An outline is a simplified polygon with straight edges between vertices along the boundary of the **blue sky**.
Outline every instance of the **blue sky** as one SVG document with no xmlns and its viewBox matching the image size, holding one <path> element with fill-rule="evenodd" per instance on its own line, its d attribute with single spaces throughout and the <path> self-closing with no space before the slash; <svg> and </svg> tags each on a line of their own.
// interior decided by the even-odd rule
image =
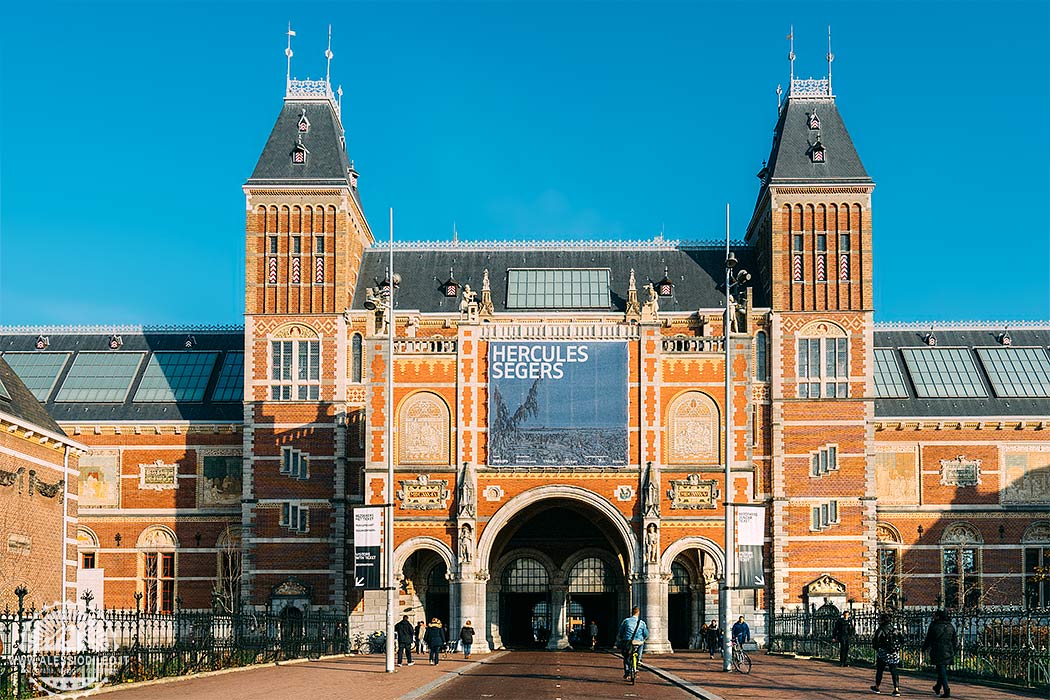
<svg viewBox="0 0 1050 700">
<path fill-rule="evenodd" d="M 786 31 L 794 23 L 798 75 L 825 74 L 826 25 L 834 29 L 834 83 L 840 109 L 876 187 L 874 201 L 877 320 L 1049 319 L 1050 304 L 1050 5 L 1044 2 L 644 3 L 115 3 L 33 3 L 5 10 L 0 69 L 0 323 L 238 323 L 243 312 L 243 185 L 282 105 L 287 21 L 295 28 L 293 75 L 323 78 L 327 24 L 333 24 L 333 81 L 342 84 L 349 149 L 361 174 L 361 195 L 374 229 L 385 235 L 386 208 L 394 205 L 399 239 L 449 238 L 454 220 L 462 238 L 649 238 L 663 230 L 671 238 L 710 239 L 722 236 L 724 202 L 734 209 L 733 238 L 742 238 L 776 117 L 776 85 L 788 82 Z"/>
</svg>

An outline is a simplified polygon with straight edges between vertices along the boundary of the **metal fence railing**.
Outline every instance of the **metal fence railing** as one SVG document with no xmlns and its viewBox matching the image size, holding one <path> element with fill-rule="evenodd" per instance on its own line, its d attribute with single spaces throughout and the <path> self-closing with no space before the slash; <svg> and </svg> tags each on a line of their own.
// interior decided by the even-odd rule
<svg viewBox="0 0 1050 700">
<path fill-rule="evenodd" d="M 951 621 L 957 630 L 959 650 L 952 668 L 954 674 L 971 678 L 1046 689 L 1050 689 L 1050 609 L 1030 610 L 1011 610 L 974 609 L 949 612 Z M 774 611 L 769 614 L 769 651 L 775 653 L 786 653 L 825 659 L 839 659 L 839 646 L 831 637 L 839 613 L 833 609 L 819 610 Z M 901 654 L 901 668 L 912 670 L 930 668 L 921 647 L 936 608 L 893 611 L 895 621 L 904 632 L 905 642 Z M 857 634 L 851 647 L 851 659 L 874 663 L 875 652 L 871 644 L 879 616 L 885 611 L 870 609 L 855 609 L 851 615 Z"/>
<path fill-rule="evenodd" d="M 65 690 L 83 690 L 102 683 L 115 684 L 298 658 L 317 658 L 323 655 L 347 653 L 351 646 L 347 614 L 287 609 L 281 614 L 249 611 L 233 613 L 179 609 L 171 613 L 142 612 L 138 596 L 136 610 L 103 610 L 91 604 L 90 596 L 78 606 L 53 607 L 40 610 L 22 605 L 27 591 L 19 588 L 17 608 L 0 611 L 0 700 L 28 697 Z"/>
</svg>

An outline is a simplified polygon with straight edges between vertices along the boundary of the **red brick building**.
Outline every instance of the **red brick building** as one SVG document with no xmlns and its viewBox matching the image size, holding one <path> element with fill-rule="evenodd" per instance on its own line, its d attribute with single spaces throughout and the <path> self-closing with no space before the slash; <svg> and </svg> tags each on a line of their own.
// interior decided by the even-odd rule
<svg viewBox="0 0 1050 700">
<path fill-rule="evenodd" d="M 607 637 L 633 602 L 644 606 L 657 652 L 691 644 L 703 620 L 715 618 L 725 561 L 724 502 L 765 507 L 764 583 L 732 592 L 733 610 L 748 616 L 760 633 L 767 609 L 812 605 L 1043 605 L 1050 591 L 1034 574 L 1050 555 L 1050 357 L 1050 325 L 880 326 L 874 322 L 872 180 L 860 161 L 827 81 L 794 81 L 781 109 L 752 215 L 731 253 L 754 277 L 736 289 L 731 327 L 725 329 L 725 245 L 668 241 L 395 243 L 393 324 L 384 308 L 390 285 L 388 247 L 378 244 L 364 212 L 336 98 L 327 81 L 289 81 L 283 108 L 246 185 L 246 297 L 243 329 L 40 329 L 4 333 L 2 350 L 61 426 L 93 449 L 81 462 L 81 566 L 103 568 L 106 605 L 131 606 L 138 592 L 150 609 L 245 604 L 280 610 L 350 607 L 355 625 L 381 628 L 385 594 L 354 587 L 352 509 L 385 502 L 387 458 L 394 459 L 395 564 L 401 609 L 415 619 L 472 620 L 485 644 L 567 646 L 584 620 L 594 619 Z M 392 365 L 394 390 L 388 397 L 384 378 Z M 733 361 L 727 390 L 726 343 Z"/>
</svg>

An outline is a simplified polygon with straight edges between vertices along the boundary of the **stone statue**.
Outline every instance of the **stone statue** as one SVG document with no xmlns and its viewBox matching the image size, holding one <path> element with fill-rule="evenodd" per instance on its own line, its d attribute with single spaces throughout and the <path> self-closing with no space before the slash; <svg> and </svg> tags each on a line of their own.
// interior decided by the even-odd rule
<svg viewBox="0 0 1050 700">
<path fill-rule="evenodd" d="M 646 561 L 653 564 L 658 563 L 659 555 L 659 530 L 656 523 L 650 523 L 647 528 L 645 538 L 645 551 Z"/>
<path fill-rule="evenodd" d="M 657 320 L 657 315 L 659 311 L 659 306 L 658 295 L 652 283 L 645 284 L 644 289 L 647 293 L 647 299 L 642 306 L 642 319 L 645 321 L 653 321 Z"/>
<path fill-rule="evenodd" d="M 464 467 L 461 474 L 460 481 L 460 486 L 458 498 L 458 512 L 460 517 L 475 517 L 476 513 L 476 494 L 473 474 L 469 467 L 469 463 L 464 463 Z"/>
<path fill-rule="evenodd" d="M 490 290 L 489 272 L 487 268 L 483 272 L 483 277 L 482 290 Z"/>
<path fill-rule="evenodd" d="M 470 285 L 464 285 L 460 307 L 461 313 L 467 313 L 470 306 L 476 302 L 477 293 L 471 290 Z"/>
<path fill-rule="evenodd" d="M 459 559 L 461 564 L 468 564 L 472 561 L 473 549 L 473 544 L 472 529 L 469 524 L 465 524 L 461 527 L 459 539 Z"/>
</svg>

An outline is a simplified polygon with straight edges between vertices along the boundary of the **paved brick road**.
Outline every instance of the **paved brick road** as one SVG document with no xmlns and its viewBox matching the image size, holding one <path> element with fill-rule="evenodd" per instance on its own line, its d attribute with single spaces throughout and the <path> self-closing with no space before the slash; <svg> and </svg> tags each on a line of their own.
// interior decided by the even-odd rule
<svg viewBox="0 0 1050 700">
<path fill-rule="evenodd" d="M 570 700 L 628 698 L 644 700 L 681 700 L 694 697 L 648 671 L 640 673 L 636 685 L 632 686 L 622 680 L 622 663 L 619 658 L 606 653 L 537 651 L 533 652 L 513 652 L 472 669 L 426 696 L 427 700 L 472 700 L 486 698 L 497 700 Z"/>
<path fill-rule="evenodd" d="M 854 698 L 888 697 L 893 683 L 887 675 L 883 682 L 884 696 L 875 696 L 869 689 L 873 681 L 873 668 L 841 668 L 833 663 L 789 658 L 757 652 L 752 655 L 754 663 L 751 675 L 722 672 L 720 659 L 710 660 L 706 654 L 686 652 L 667 656 L 650 656 L 647 661 L 727 700 L 848 700 Z M 950 677 L 953 698 L 964 700 L 1000 700 L 1004 698 L 1025 698 L 1038 696 L 958 682 Z M 901 678 L 902 697 L 934 699 L 932 689 L 933 679 L 904 673 Z"/>
</svg>

